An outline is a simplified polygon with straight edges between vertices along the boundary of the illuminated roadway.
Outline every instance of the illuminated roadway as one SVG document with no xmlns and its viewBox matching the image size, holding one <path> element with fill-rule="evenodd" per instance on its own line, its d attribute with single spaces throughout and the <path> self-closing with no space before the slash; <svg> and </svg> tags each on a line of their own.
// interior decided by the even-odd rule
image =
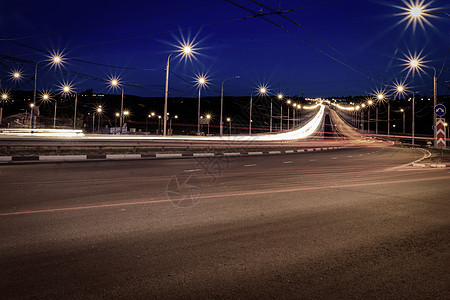
<svg viewBox="0 0 450 300">
<path fill-rule="evenodd" d="M 354 148 L 296 154 L 219 158 L 119 161 L 0 165 L 0 227 L 2 231 L 0 242 L 0 294 L 5 298 L 294 298 L 446 298 L 450 294 L 448 264 L 450 257 L 450 207 L 450 173 L 447 169 L 415 168 L 405 165 L 424 156 L 422 150 L 394 147 L 387 143 L 354 140 Z M 332 114 L 331 120 L 338 126 L 345 127 L 344 123 Z"/>
</svg>

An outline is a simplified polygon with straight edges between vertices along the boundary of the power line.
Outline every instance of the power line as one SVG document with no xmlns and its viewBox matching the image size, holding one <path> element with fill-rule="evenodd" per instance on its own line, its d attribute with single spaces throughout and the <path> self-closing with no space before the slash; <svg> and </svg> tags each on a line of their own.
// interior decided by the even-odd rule
<svg viewBox="0 0 450 300">
<path fill-rule="evenodd" d="M 372 74 L 376 76 L 380 79 L 384 81 L 388 81 L 375 73 L 371 71 L 354 60 L 340 51 L 335 48 L 327 42 L 322 39 L 308 30 L 300 24 L 297 22 L 288 17 L 283 14 L 278 14 L 279 16 L 292 23 L 306 32 L 325 45 L 329 48 L 358 66 Z M 275 10 L 255 0 L 250 0 L 253 2 L 273 12 L 277 12 Z M 331 3 L 333 3 L 331 1 L 326 4 Z M 337 2 L 338 1 L 333 1 L 333 2 Z"/>
<path fill-rule="evenodd" d="M 254 16 L 259 17 L 267 22 L 268 22 L 273 25 L 280 28 L 287 33 L 302 41 L 307 44 L 311 47 L 327 56 L 333 60 L 341 64 L 354 71 L 367 78 L 377 82 L 379 81 L 369 75 L 365 74 L 342 61 L 334 57 L 328 53 L 317 47 L 311 43 L 302 38 L 296 34 L 290 31 L 281 25 L 267 18 L 266 18 L 264 14 L 258 13 L 248 8 L 229 0 L 226 1 L 245 10 L 254 14 Z M 384 82 L 381 84 L 385 84 Z"/>
</svg>

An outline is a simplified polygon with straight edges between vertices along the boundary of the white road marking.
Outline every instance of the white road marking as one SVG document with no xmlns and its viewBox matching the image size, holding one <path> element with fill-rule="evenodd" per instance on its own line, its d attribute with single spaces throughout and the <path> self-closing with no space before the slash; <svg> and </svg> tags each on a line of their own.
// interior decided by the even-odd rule
<svg viewBox="0 0 450 300">
<path fill-rule="evenodd" d="M 294 162 L 292 161 L 286 161 L 282 163 L 286 164 L 291 164 Z"/>
<path fill-rule="evenodd" d="M 185 170 L 183 171 L 187 173 L 191 172 L 195 172 L 202 171 L 202 169 L 187 169 L 189 170 Z"/>
<path fill-rule="evenodd" d="M 332 159 L 337 159 L 337 157 L 332 157 Z"/>
<path fill-rule="evenodd" d="M 354 157 L 350 155 L 350 156 L 347 157 L 349 158 Z"/>
<path fill-rule="evenodd" d="M 308 161 L 316 161 L 316 159 L 311 159 Z"/>
<path fill-rule="evenodd" d="M 244 165 L 244 167 L 253 167 L 257 165 L 255 164 L 247 164 L 249 165 Z"/>
</svg>

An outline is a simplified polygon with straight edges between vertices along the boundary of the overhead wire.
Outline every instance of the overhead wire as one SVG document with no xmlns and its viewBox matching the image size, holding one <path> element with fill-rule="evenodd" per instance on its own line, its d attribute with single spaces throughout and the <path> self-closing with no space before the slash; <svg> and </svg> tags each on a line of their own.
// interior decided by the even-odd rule
<svg viewBox="0 0 450 300">
<path fill-rule="evenodd" d="M 371 76 L 364 73 L 349 65 L 319 48 L 304 39 L 286 28 L 278 23 L 266 18 L 264 14 L 258 13 L 233 1 L 229 0 L 226 1 L 245 10 L 254 14 L 255 17 L 259 17 L 265 21 L 268 22 L 273 25 L 280 28 L 287 33 L 291 35 L 305 43 L 316 50 L 327 56 L 333 60 L 341 64 L 363 76 L 367 78 L 380 83 L 379 80 L 376 79 Z M 383 81 L 382 84 L 386 84 Z"/>
<path fill-rule="evenodd" d="M 328 43 L 307 29 L 299 23 L 288 17 L 284 14 L 278 14 L 279 16 L 292 23 L 303 30 L 323 44 L 340 55 L 353 63 L 359 67 L 376 76 L 380 79 L 384 81 L 388 81 L 377 74 L 371 71 L 351 58 Z M 265 5 L 258 1 L 254 0 L 249 0 L 261 6 L 262 7 L 267 9 L 273 12 L 277 11 Z M 328 2 L 328 3 L 339 2 L 337 1 L 333 1 L 332 2 Z"/>
</svg>

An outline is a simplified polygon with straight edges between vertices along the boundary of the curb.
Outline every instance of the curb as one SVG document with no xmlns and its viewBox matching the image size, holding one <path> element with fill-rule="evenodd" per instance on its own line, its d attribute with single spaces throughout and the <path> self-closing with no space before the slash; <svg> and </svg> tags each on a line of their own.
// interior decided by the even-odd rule
<svg viewBox="0 0 450 300">
<path fill-rule="evenodd" d="M 412 166 L 416 167 L 429 168 L 450 168 L 450 163 L 412 163 Z"/>
<path fill-rule="evenodd" d="M 29 156 L 0 156 L 0 163 L 31 162 L 67 162 L 71 161 L 114 160 L 124 160 L 147 159 L 161 159 L 198 158 L 228 156 L 245 156 L 268 155 L 303 153 L 315 151 L 343 149 L 345 147 L 328 147 L 326 148 L 314 148 L 287 150 L 269 151 L 247 152 L 207 152 L 193 153 L 189 152 L 181 153 L 167 153 L 145 154 L 99 154 L 77 155 L 51 155 Z"/>
</svg>

